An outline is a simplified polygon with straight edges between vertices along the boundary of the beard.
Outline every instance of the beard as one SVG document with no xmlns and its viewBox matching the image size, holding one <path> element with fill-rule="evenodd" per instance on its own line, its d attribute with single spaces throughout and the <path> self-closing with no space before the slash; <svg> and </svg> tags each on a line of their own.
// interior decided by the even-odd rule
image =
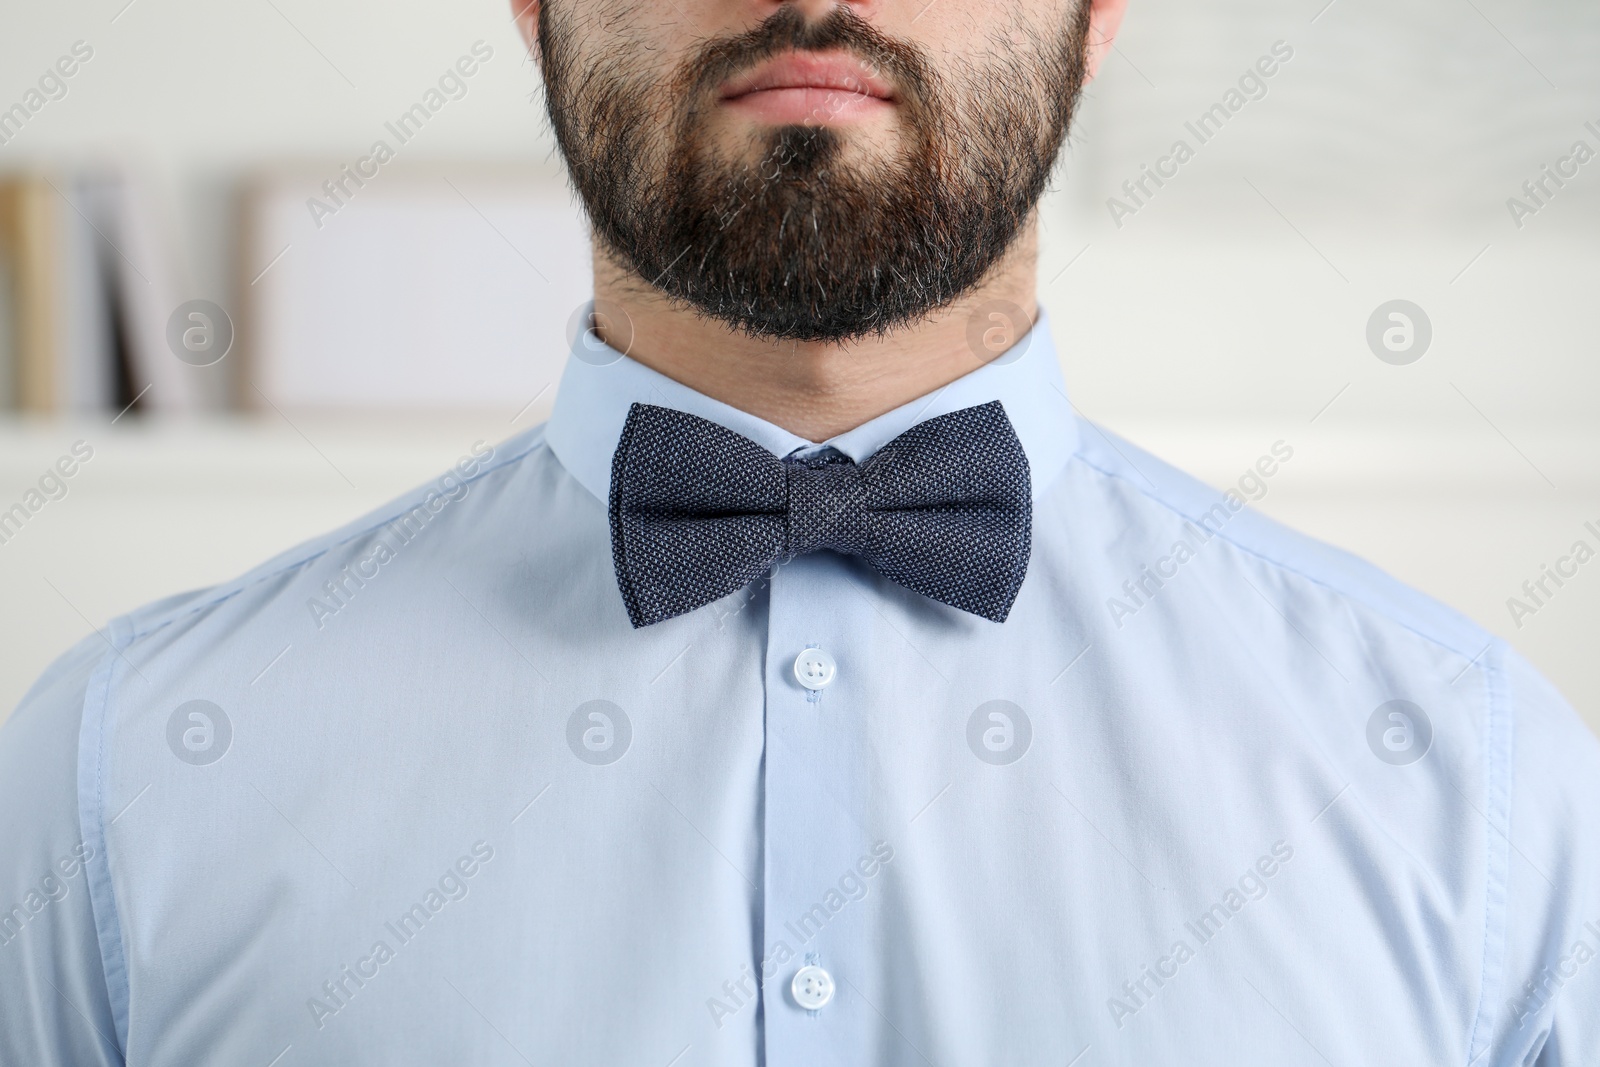
<svg viewBox="0 0 1600 1067">
<path fill-rule="evenodd" d="M 653 80 L 643 55 L 584 56 L 576 12 L 546 0 L 539 13 L 539 36 L 548 111 L 570 178 L 590 218 L 600 253 L 680 305 L 757 338 L 833 342 L 876 336 L 924 319 L 975 288 L 1013 245 L 1044 192 L 1084 83 L 1089 4 L 1082 2 L 1060 27 L 1018 27 L 966 70 L 937 71 L 918 47 L 883 34 L 843 4 L 815 23 L 787 4 L 748 32 L 710 41 L 685 58 L 669 78 Z M 731 156 L 717 141 L 711 119 L 724 81 L 783 51 L 838 50 L 851 52 L 894 85 L 899 143 L 878 159 L 847 160 L 848 141 L 864 131 L 809 125 L 779 125 L 758 136 L 754 152 Z"/>
</svg>

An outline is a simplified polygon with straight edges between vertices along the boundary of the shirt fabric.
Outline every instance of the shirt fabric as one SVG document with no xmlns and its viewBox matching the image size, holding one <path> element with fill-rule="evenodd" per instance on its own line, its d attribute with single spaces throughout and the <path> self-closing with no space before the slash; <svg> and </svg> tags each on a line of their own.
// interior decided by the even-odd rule
<svg viewBox="0 0 1600 1067">
<path fill-rule="evenodd" d="M 1600 1050 L 1600 750 L 1561 698 L 1499 639 L 1370 567 L 1261 518 L 1243 499 L 1293 459 L 1293 441 L 1265 442 L 1252 476 L 1221 494 L 1073 415 L 1045 321 L 1013 350 L 942 389 L 826 443 L 859 462 L 919 420 L 998 399 L 1026 449 L 1034 493 L 1033 557 L 1010 619 L 998 625 L 910 593 L 852 559 L 824 551 L 776 566 L 767 579 L 680 618 L 633 630 L 615 586 L 605 504 L 612 454 L 631 403 L 663 404 L 719 422 L 781 456 L 822 448 L 589 343 L 573 353 L 549 425 L 470 452 L 441 480 L 227 584 L 163 601 L 112 622 L 51 666 L 0 732 L 0 1065 L 633 1064 L 645 1067 L 979 1064 L 1580 1064 Z M 807 1011 L 790 985 L 807 965 L 827 972 L 832 1000 Z"/>
</svg>

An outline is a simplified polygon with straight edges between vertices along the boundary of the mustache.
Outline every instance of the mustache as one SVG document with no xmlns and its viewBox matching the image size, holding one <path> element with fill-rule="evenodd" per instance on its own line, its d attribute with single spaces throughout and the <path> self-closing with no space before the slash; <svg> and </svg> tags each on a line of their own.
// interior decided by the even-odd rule
<svg viewBox="0 0 1600 1067">
<path fill-rule="evenodd" d="M 684 62 L 677 90 L 681 98 L 698 105 L 712 98 L 720 85 L 771 57 L 789 51 L 848 51 L 892 84 L 898 96 L 914 107 L 926 106 L 932 97 L 934 77 L 931 65 L 916 47 L 887 36 L 845 5 L 837 6 L 823 19 L 811 22 L 794 7 L 786 4 L 749 31 L 709 42 Z"/>
</svg>

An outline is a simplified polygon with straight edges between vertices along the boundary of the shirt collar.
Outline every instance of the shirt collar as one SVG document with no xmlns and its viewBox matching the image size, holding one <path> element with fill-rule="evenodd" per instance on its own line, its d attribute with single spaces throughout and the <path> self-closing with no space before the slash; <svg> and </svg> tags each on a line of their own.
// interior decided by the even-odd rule
<svg viewBox="0 0 1600 1067">
<path fill-rule="evenodd" d="M 811 442 L 769 422 L 689 388 L 604 345 L 587 332 L 578 335 L 566 365 L 545 437 L 560 462 L 588 491 L 604 503 L 609 497 L 612 458 L 631 405 L 641 402 L 676 409 L 708 419 L 745 436 L 780 457 L 831 447 L 860 463 L 912 426 L 943 414 L 996 400 L 1001 402 L 1028 457 L 1034 497 L 1038 498 L 1076 449 L 1077 431 L 1046 314 L 1042 306 L 1032 330 L 1000 357 L 945 386 L 825 442 Z"/>
</svg>

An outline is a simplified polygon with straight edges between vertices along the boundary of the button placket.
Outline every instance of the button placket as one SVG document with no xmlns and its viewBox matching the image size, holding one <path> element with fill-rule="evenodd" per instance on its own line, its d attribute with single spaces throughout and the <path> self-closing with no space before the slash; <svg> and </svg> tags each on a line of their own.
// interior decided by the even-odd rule
<svg viewBox="0 0 1600 1067">
<path fill-rule="evenodd" d="M 840 1060 L 840 1051 L 864 1040 L 872 1024 L 840 985 L 842 974 L 855 973 L 854 959 L 860 943 L 852 933 L 867 911 L 858 903 L 837 914 L 828 904 L 828 894 L 863 851 L 861 817 L 868 788 L 865 718 L 851 712 L 857 701 L 859 650 L 849 647 L 854 636 L 871 632 L 871 606 L 849 595 L 849 563 L 832 553 L 821 552 L 799 557 L 775 570 L 768 603 L 766 746 L 764 766 L 763 955 L 774 963 L 763 1004 L 763 1039 L 768 1067 L 799 1067 Z"/>
</svg>

